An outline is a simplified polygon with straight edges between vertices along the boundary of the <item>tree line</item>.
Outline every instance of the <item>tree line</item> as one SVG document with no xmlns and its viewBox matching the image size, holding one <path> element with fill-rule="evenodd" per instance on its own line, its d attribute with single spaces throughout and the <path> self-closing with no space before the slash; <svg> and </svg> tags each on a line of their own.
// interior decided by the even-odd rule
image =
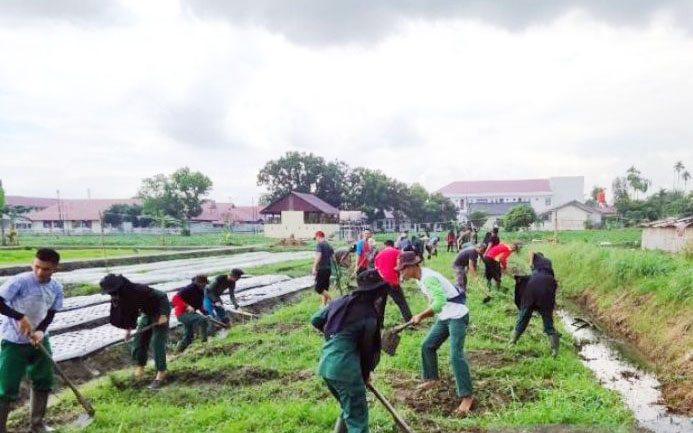
<svg viewBox="0 0 693 433">
<path fill-rule="evenodd" d="M 268 161 L 257 175 L 257 184 L 266 188 L 269 192 L 261 198 L 261 203 L 266 204 L 278 199 L 292 191 L 314 194 L 331 205 L 343 210 L 355 210 L 362 211 L 370 222 L 383 218 L 386 211 L 392 212 L 396 220 L 408 219 L 418 223 L 447 222 L 456 219 L 457 209 L 451 200 L 438 193 L 431 193 L 418 183 L 410 185 L 389 177 L 380 170 L 361 167 L 352 168 L 342 161 L 327 161 L 322 157 L 309 153 L 291 151 L 276 160 Z"/>
</svg>

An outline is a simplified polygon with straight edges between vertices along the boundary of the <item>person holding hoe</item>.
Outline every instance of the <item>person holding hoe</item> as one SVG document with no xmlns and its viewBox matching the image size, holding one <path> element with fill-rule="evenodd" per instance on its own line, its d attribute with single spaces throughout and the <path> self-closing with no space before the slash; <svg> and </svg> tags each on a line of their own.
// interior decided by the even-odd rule
<svg viewBox="0 0 693 433">
<path fill-rule="evenodd" d="M 37 345 L 43 345 L 47 352 L 52 352 L 46 331 L 57 311 L 61 309 L 64 297 L 62 285 L 51 278 L 58 268 L 60 256 L 54 249 L 42 248 L 37 250 L 32 263 L 32 270 L 12 277 L 0 286 L 0 314 L 6 316 L 2 324 L 0 351 L 0 433 L 5 433 L 11 402 L 18 399 L 21 380 L 27 373 L 32 384 L 30 396 L 30 429 L 31 433 L 52 431 L 44 422 L 49 394 L 53 386 L 53 369 L 52 362 Z"/>
<path fill-rule="evenodd" d="M 466 304 L 466 289 L 456 287 L 448 280 L 439 273 L 420 265 L 420 258 L 412 252 L 405 252 L 400 255 L 398 268 L 403 280 L 415 280 L 422 291 L 428 298 L 430 303 L 428 308 L 412 317 L 411 323 L 418 324 L 427 318 L 437 314 L 436 321 L 422 344 L 422 362 L 424 383 L 419 387 L 420 391 L 435 387 L 439 378 L 437 352 L 439 348 L 446 340 L 450 339 L 450 359 L 456 383 L 456 392 L 461 401 L 455 412 L 458 416 L 466 416 L 470 413 L 473 403 L 473 391 L 469 366 L 464 354 L 464 343 L 469 321 L 469 310 Z"/>
<path fill-rule="evenodd" d="M 469 246 L 461 250 L 453 261 L 453 271 L 455 275 L 457 287 L 464 291 L 465 291 L 468 283 L 468 273 L 477 280 L 478 276 L 477 266 L 479 257 L 484 249 L 483 245 L 477 245 L 475 246 Z M 485 304 L 491 300 L 489 292 L 486 296 L 483 301 Z"/>
<path fill-rule="evenodd" d="M 245 273 L 240 269 L 233 269 L 226 275 L 219 275 L 205 288 L 204 295 L 203 306 L 206 311 L 220 321 L 226 324 L 230 321 L 223 306 L 221 295 L 228 290 L 229 292 L 229 299 L 236 310 L 241 309 L 235 298 L 235 289 L 236 283 Z"/>
<path fill-rule="evenodd" d="M 487 286 L 490 290 L 492 280 L 496 281 L 496 288 L 500 289 L 502 273 L 507 271 L 507 260 L 512 253 L 519 251 L 520 246 L 517 242 L 510 245 L 501 243 L 494 246 L 489 246 L 486 250 L 484 255 L 485 273 L 485 277 L 487 281 Z"/>
<path fill-rule="evenodd" d="M 334 250 L 327 241 L 323 231 L 316 231 L 315 235 L 316 245 L 316 251 L 311 274 L 315 276 L 315 290 L 321 297 L 321 303 L 324 307 L 331 299 L 328 292 L 330 284 L 332 261 Z"/>
<path fill-rule="evenodd" d="M 148 355 L 148 350 L 151 342 L 153 349 L 156 372 L 156 376 L 149 386 L 150 390 L 158 390 L 161 386 L 166 375 L 167 366 L 166 359 L 166 347 L 169 328 L 168 324 L 171 307 L 166 294 L 145 285 L 133 283 L 122 275 L 108 274 L 99 282 L 102 292 L 111 296 L 110 321 L 112 325 L 126 330 L 125 341 L 129 340 L 133 328 L 137 328 L 131 347 L 132 358 L 136 365 L 134 374 L 136 378 L 143 377 Z"/>
<path fill-rule="evenodd" d="M 203 306 L 204 290 L 208 282 L 206 275 L 198 275 L 193 278 L 190 284 L 178 290 L 171 301 L 176 319 L 184 325 L 184 335 L 178 344 L 176 348 L 178 352 L 182 352 L 192 343 L 194 335 L 195 328 L 198 328 L 203 342 L 207 341 L 209 327 L 208 320 L 204 317 L 209 314 Z M 201 314 L 195 312 L 199 310 Z"/>
<path fill-rule="evenodd" d="M 378 363 L 381 346 L 378 314 L 375 307 L 376 301 L 383 296 L 386 284 L 374 269 L 360 273 L 357 277 L 357 288 L 352 292 L 331 302 L 316 313 L 311 319 L 312 326 L 323 332 L 326 341 L 323 345 L 317 373 L 325 381 L 330 392 L 340 402 L 341 412 L 334 431 L 342 433 L 368 433 L 368 407 L 366 395 L 366 387 L 371 373 Z"/>
</svg>

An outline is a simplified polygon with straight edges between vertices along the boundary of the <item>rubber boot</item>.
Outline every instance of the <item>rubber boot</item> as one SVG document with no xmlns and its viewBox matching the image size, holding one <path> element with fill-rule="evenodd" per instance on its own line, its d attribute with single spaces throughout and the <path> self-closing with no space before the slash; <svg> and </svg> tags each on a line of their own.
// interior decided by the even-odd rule
<svg viewBox="0 0 693 433">
<path fill-rule="evenodd" d="M 347 433 L 347 430 L 346 425 L 343 420 L 341 414 L 340 415 L 337 420 L 335 426 L 333 433 Z"/>
<path fill-rule="evenodd" d="M 560 334 L 556 332 L 549 337 L 550 339 L 551 354 L 554 358 L 558 356 L 558 354 L 560 343 Z"/>
<path fill-rule="evenodd" d="M 204 320 L 206 321 L 200 326 L 200 330 L 202 342 L 207 342 L 210 329 L 211 322 L 210 324 L 208 320 Z"/>
<path fill-rule="evenodd" d="M 56 431 L 49 427 L 44 423 L 44 419 L 46 411 L 49 394 L 49 392 L 37 391 L 32 389 L 30 396 L 30 406 L 31 410 L 30 415 L 30 429 L 31 433 L 39 433 Z"/>
<path fill-rule="evenodd" d="M 513 331 L 513 335 L 510 342 L 511 345 L 515 345 L 519 339 L 520 338 L 520 334 L 519 334 L 515 331 Z"/>
<path fill-rule="evenodd" d="M 11 407 L 11 403 L 8 399 L 0 399 L 0 433 L 7 433 L 7 428 L 6 426 L 8 417 Z"/>
</svg>

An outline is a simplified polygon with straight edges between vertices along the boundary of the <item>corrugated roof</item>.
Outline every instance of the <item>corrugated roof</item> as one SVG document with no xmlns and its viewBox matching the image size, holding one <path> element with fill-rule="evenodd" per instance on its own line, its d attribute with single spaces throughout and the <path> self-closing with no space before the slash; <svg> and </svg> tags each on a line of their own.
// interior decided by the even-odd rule
<svg viewBox="0 0 693 433">
<path fill-rule="evenodd" d="M 282 211 L 291 209 L 292 210 L 302 210 L 308 212 L 319 212 L 327 214 L 338 215 L 339 210 L 316 196 L 311 194 L 298 192 L 293 191 L 273 202 L 260 211 L 264 214 L 278 214 Z"/>
<path fill-rule="evenodd" d="M 562 208 L 569 206 L 574 206 L 580 208 L 586 212 L 593 213 L 602 213 L 599 209 L 588 206 L 575 200 L 568 202 L 558 206 L 548 209 L 544 211 L 539 214 L 541 216 L 550 214 L 555 211 Z"/>
<path fill-rule="evenodd" d="M 511 203 L 470 203 L 468 207 L 469 207 L 469 213 L 480 210 L 485 212 L 490 216 L 499 216 L 504 215 L 510 211 L 514 207 L 522 205 L 530 205 L 527 203 L 519 202 Z"/>
<path fill-rule="evenodd" d="M 551 192 L 550 182 L 549 179 L 526 179 L 524 180 L 498 180 L 476 181 L 457 181 L 449 184 L 437 191 L 442 194 L 475 195 L 507 193 L 524 193 Z"/>
<path fill-rule="evenodd" d="M 26 217 L 33 221 L 84 220 L 88 220 L 95 221 L 100 219 L 99 213 L 105 211 L 115 204 L 139 204 L 141 201 L 137 199 L 62 199 L 59 204 L 54 204 L 42 210 L 28 213 Z"/>
<path fill-rule="evenodd" d="M 41 209 L 43 209 L 57 203 L 57 198 L 46 198 L 23 196 L 17 196 L 9 195 L 5 197 L 5 204 L 9 206 L 20 206 Z"/>
<path fill-rule="evenodd" d="M 325 213 L 334 214 L 338 214 L 339 210 L 323 200 L 316 196 L 312 194 L 296 192 L 291 193 L 296 195 Z"/>
<path fill-rule="evenodd" d="M 680 218 L 672 218 L 664 219 L 648 223 L 643 226 L 653 228 L 671 228 L 684 229 L 688 227 L 693 225 L 693 215 L 688 217 Z"/>
<path fill-rule="evenodd" d="M 222 203 L 209 200 L 211 201 L 205 201 L 202 205 L 202 213 L 196 217 L 192 218 L 193 221 L 201 221 L 225 224 L 229 222 L 253 222 L 261 219 L 258 206 L 236 206 L 231 203 Z"/>
</svg>

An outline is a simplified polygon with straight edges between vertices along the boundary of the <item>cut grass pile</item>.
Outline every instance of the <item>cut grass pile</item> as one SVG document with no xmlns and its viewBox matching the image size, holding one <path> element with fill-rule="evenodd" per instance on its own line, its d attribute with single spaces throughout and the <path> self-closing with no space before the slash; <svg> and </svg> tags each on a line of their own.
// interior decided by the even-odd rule
<svg viewBox="0 0 693 433">
<path fill-rule="evenodd" d="M 309 325 L 309 317 L 318 309 L 319 299 L 313 292 L 305 292 L 295 304 L 283 307 L 257 321 L 233 327 L 226 338 L 212 341 L 205 345 L 197 342 L 185 353 L 170 362 L 171 382 L 157 393 L 147 391 L 144 383 L 134 382 L 127 371 L 118 372 L 85 388 L 97 411 L 96 420 L 83 432 L 190 432 L 324 433 L 331 430 L 340 409 L 321 380 L 314 375 L 324 337 Z M 559 358 L 552 359 L 538 319 L 532 322 L 527 332 L 516 346 L 507 346 L 517 312 L 509 295 L 498 296 L 487 306 L 481 305 L 482 294 L 472 287 L 469 299 L 471 322 L 466 344 L 478 406 L 471 418 L 458 419 L 449 415 L 457 403 L 448 360 L 449 348 L 444 344 L 439 353 L 443 385 L 424 394 L 415 392 L 420 370 L 420 344 L 432 323 L 430 319 L 417 329 L 405 331 L 396 357 L 383 356 L 373 378 L 374 384 L 384 392 L 418 432 L 457 432 L 467 429 L 475 431 L 529 426 L 572 425 L 596 427 L 598 431 L 618 432 L 630 430 L 634 420 L 616 394 L 601 388 L 592 375 L 582 364 L 566 337 Z M 371 432 L 397 432 L 389 414 L 369 395 Z M 416 313 L 425 307 L 426 301 L 414 284 L 405 284 L 405 292 Z M 51 415 L 79 412 L 73 398 L 64 393 L 60 405 L 49 410 Z M 450 263 L 454 255 L 442 253 L 429 265 L 451 277 Z M 386 319 L 387 327 L 401 322 L 398 308 L 389 301 Z"/>
<path fill-rule="evenodd" d="M 66 249 L 59 251 L 62 260 L 98 259 L 103 258 L 105 252 L 106 257 L 132 256 L 137 255 L 146 255 L 156 253 L 162 253 L 167 251 L 151 251 L 132 249 L 86 249 L 82 250 L 78 249 Z M 29 265 L 37 251 L 34 247 L 29 249 L 15 250 L 0 250 L 0 265 Z"/>
</svg>

